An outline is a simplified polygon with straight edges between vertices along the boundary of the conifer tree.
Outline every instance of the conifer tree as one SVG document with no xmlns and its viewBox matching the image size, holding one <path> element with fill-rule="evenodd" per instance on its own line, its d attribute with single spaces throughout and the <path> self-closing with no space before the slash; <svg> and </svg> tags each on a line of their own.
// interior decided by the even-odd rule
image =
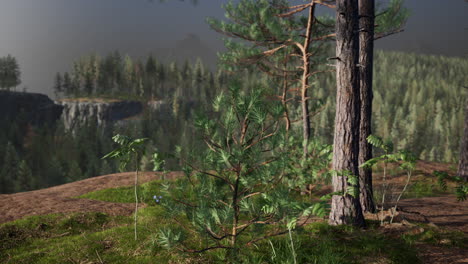
<svg viewBox="0 0 468 264">
<path fill-rule="evenodd" d="M 468 182 L 468 98 L 466 101 L 465 112 L 464 133 L 462 134 L 462 138 L 460 146 L 460 155 L 458 168 L 457 175 L 462 178 L 466 181 Z"/>
<path fill-rule="evenodd" d="M 232 85 L 227 94 L 222 94 L 214 100 L 213 108 L 219 114 L 219 118 L 203 116 L 197 119 L 196 123 L 208 148 L 203 156 L 198 152 L 188 160 L 183 159 L 187 180 L 166 185 L 161 203 L 178 223 L 186 223 L 186 218 L 189 224 L 181 224 L 180 228 L 161 229 L 158 243 L 168 248 L 174 247 L 187 252 L 203 252 L 208 250 L 223 249 L 227 253 L 223 262 L 238 263 L 239 252 L 243 247 L 254 245 L 257 241 L 285 233 L 308 221 L 299 220 L 299 216 L 324 215 L 325 211 L 322 203 L 313 204 L 300 202 L 295 199 L 289 189 L 297 187 L 295 179 L 296 174 L 289 171 L 290 162 L 287 139 L 280 123 L 280 119 L 283 112 L 281 104 L 266 99 L 263 89 L 259 87 L 247 92 L 242 92 L 239 84 Z M 179 154 L 188 152 L 179 148 Z"/>
<path fill-rule="evenodd" d="M 160 99 L 169 97 L 167 95 L 166 93 L 165 95 L 164 85 L 165 87 L 166 76 L 165 69 L 164 65 L 160 64 L 157 71 L 157 76 L 159 84 L 157 95 Z"/>
<path fill-rule="evenodd" d="M 55 79 L 54 87 L 53 88 L 56 99 L 63 91 L 63 84 L 62 75 L 59 73 L 57 73 Z"/>
<path fill-rule="evenodd" d="M 16 150 L 14 146 L 11 142 L 8 142 L 5 148 L 5 152 L 3 160 L 2 167 L 0 173 L 1 177 L 0 188 L 0 193 L 10 193 L 15 191 L 15 186 L 18 179 L 18 166 L 20 161 Z"/>
<path fill-rule="evenodd" d="M 18 64 L 16 58 L 12 56 L 10 54 L 5 57 L 1 57 L 0 60 L 0 88 L 9 90 L 10 89 L 15 87 L 21 84 L 21 72 Z"/>
<path fill-rule="evenodd" d="M 64 94 L 68 96 L 72 94 L 73 94 L 73 92 L 72 81 L 69 73 L 67 72 L 66 71 L 63 75 L 63 79 L 62 88 Z"/>
<path fill-rule="evenodd" d="M 228 23 L 209 18 L 208 22 L 213 29 L 232 38 L 239 38 L 242 42 L 226 41 L 228 51 L 220 56 L 221 62 L 227 65 L 227 70 L 234 70 L 238 66 L 256 65 L 261 70 L 271 76 L 279 76 L 287 80 L 292 80 L 300 87 L 295 89 L 300 100 L 303 132 L 303 151 L 305 157 L 308 151 L 307 147 L 310 136 L 310 114 L 309 99 L 310 77 L 323 71 L 319 70 L 311 71 L 313 64 L 320 60 L 314 57 L 324 56 L 324 41 L 333 36 L 329 31 L 330 27 L 326 25 L 326 19 L 318 23 L 315 16 L 315 8 L 317 4 L 331 6 L 328 1 L 311 1 L 306 4 L 290 6 L 288 1 L 282 0 L 269 1 L 261 0 L 252 1 L 242 0 L 237 4 L 230 3 L 225 6 L 226 16 L 230 21 Z M 282 92 L 282 101 L 291 101 L 285 98 L 286 93 Z M 304 18 L 300 13 L 305 10 L 307 14 Z"/>
<path fill-rule="evenodd" d="M 36 187 L 35 180 L 33 177 L 32 172 L 30 168 L 25 160 L 22 160 L 19 164 L 18 169 L 17 167 L 18 171 L 17 179 L 15 182 L 15 192 L 26 191 L 32 190 Z"/>
<path fill-rule="evenodd" d="M 84 175 L 78 163 L 74 160 L 73 160 L 70 165 L 65 181 L 68 182 L 72 182 L 84 179 Z"/>
<path fill-rule="evenodd" d="M 360 66 L 359 70 L 360 88 L 360 123 L 359 132 L 360 136 L 359 141 L 359 165 L 372 158 L 372 147 L 366 140 L 371 134 L 372 101 L 373 61 L 375 10 L 375 0 L 359 0 L 359 26 L 360 30 L 359 37 L 359 62 Z M 372 169 L 359 167 L 359 174 L 360 198 L 361 207 L 364 212 L 375 212 L 375 206 L 373 201 L 372 178 Z"/>
<path fill-rule="evenodd" d="M 359 0 L 358 8 L 359 18 L 359 65 L 360 105 L 360 114 L 359 165 L 372 158 L 372 148 L 366 139 L 371 135 L 372 111 L 372 102 L 373 96 L 372 92 L 373 78 L 373 59 L 374 39 L 400 32 L 402 27 L 408 16 L 408 11 L 402 8 L 402 0 L 393 0 L 378 19 L 379 27 L 377 37 L 374 33 L 375 15 L 375 0 Z M 360 167 L 359 172 L 360 198 L 361 205 L 364 212 L 375 212 L 375 206 L 373 201 L 372 178 L 372 169 Z"/>
<path fill-rule="evenodd" d="M 358 34 L 359 30 L 358 13 L 358 0 L 337 0 L 336 5 L 336 70 L 337 94 L 335 124 L 335 131 L 334 136 L 332 169 L 334 170 L 333 180 L 333 188 L 334 192 L 340 192 L 340 195 L 333 195 L 329 223 L 333 225 L 348 224 L 352 224 L 358 226 L 364 226 L 365 224 L 359 199 L 359 182 L 354 182 L 353 177 L 358 177 L 359 173 L 358 166 L 359 142 L 360 103 L 359 86 L 359 74 L 357 66 L 359 61 L 359 41 Z M 357 188 L 357 192 L 347 192 L 350 189 Z"/>
</svg>

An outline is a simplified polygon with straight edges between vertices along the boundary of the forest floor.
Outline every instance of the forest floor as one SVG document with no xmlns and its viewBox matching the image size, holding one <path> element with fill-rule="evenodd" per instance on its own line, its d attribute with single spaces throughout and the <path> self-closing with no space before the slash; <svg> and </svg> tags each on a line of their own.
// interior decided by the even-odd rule
<svg viewBox="0 0 468 264">
<path fill-rule="evenodd" d="M 102 176 L 40 190 L 11 194 L 0 195 L 0 224 L 23 218 L 27 216 L 77 212 L 101 212 L 112 216 L 119 215 L 132 215 L 134 208 L 134 204 L 109 202 L 86 199 L 76 199 L 76 197 L 95 191 L 126 186 L 132 186 L 134 182 L 134 173 L 120 173 Z M 396 235 L 400 236 L 408 233 L 423 232 L 417 224 L 421 223 L 428 224 L 437 229 L 452 231 L 460 231 L 468 236 L 468 201 L 458 202 L 453 194 L 439 194 L 435 191 L 436 196 L 414 198 L 410 197 L 400 200 L 399 207 L 398 223 L 382 227 L 382 232 L 391 236 Z M 418 250 L 423 263 L 468 263 L 468 251 L 455 247 L 445 246 L 443 241 L 439 244 L 435 244 L 416 242 L 415 246 Z M 433 183 L 437 180 L 431 176 L 434 170 L 449 171 L 448 165 L 423 162 L 419 162 L 413 181 L 429 180 L 425 185 Z M 405 174 L 395 174 L 390 180 L 390 187 L 395 190 L 401 189 L 405 181 Z M 139 184 L 160 179 L 162 175 L 152 172 L 140 173 Z M 182 172 L 172 172 L 166 175 L 165 179 L 174 179 L 181 176 Z M 375 185 L 380 186 L 381 172 L 375 172 Z M 419 191 L 410 188 L 409 193 Z"/>
</svg>

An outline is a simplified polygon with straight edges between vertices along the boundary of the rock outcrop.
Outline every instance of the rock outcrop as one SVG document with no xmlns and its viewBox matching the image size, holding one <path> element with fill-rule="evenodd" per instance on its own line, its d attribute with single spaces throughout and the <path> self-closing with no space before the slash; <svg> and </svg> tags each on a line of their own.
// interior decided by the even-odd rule
<svg viewBox="0 0 468 264">
<path fill-rule="evenodd" d="M 39 126 L 53 123 L 60 118 L 63 107 L 54 103 L 49 97 L 43 94 L 18 92 L 4 91 L 0 91 L 0 105 L 1 119 L 4 121 L 14 121 L 18 118 L 24 118 L 32 125 Z"/>
<path fill-rule="evenodd" d="M 87 101 L 79 100 L 65 100 L 56 102 L 63 107 L 62 117 L 61 118 L 64 124 L 64 127 L 68 130 L 72 130 L 79 126 L 94 123 L 98 126 L 103 127 L 111 123 L 138 115 L 143 112 L 143 106 L 141 102 L 135 101 L 113 101 L 91 100 Z"/>
<path fill-rule="evenodd" d="M 111 124 L 118 126 L 124 126 L 141 121 L 143 111 L 146 110 L 151 114 L 148 118 L 162 120 L 170 120 L 172 111 L 171 105 L 163 101 L 151 101 L 144 103 L 137 101 L 116 100 L 94 99 L 66 99 L 54 102 L 47 96 L 42 94 L 4 91 L 0 91 L 0 121 L 5 121 L 7 124 L 14 121 L 18 118 L 26 119 L 33 126 L 48 125 L 58 120 L 62 121 L 66 130 L 73 131 L 79 127 L 85 125 L 95 124 L 99 127 L 107 128 Z"/>
</svg>

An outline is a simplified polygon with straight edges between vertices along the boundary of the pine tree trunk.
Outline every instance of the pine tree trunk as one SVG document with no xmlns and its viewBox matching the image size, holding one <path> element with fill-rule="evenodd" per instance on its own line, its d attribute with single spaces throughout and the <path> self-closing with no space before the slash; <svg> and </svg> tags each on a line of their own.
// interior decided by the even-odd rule
<svg viewBox="0 0 468 264">
<path fill-rule="evenodd" d="M 334 191 L 344 192 L 349 185 L 347 176 L 339 173 L 346 171 L 358 177 L 359 171 L 358 169 L 360 106 L 358 60 L 359 49 L 358 28 L 358 0 L 336 0 L 336 47 L 337 63 L 336 62 L 337 93 L 333 158 L 332 163 L 332 169 L 339 172 L 333 176 L 333 187 Z M 329 218 L 329 223 L 333 225 L 346 224 L 352 224 L 358 226 L 364 226 L 365 224 L 359 200 L 359 197 L 354 197 L 349 194 L 345 193 L 342 195 L 334 195 L 332 201 L 331 212 Z"/>
<path fill-rule="evenodd" d="M 465 179 L 465 181 L 468 181 L 468 100 L 467 98 L 465 113 L 465 117 L 464 132 L 462 136 L 460 152 L 460 157 L 457 175 Z"/>
<path fill-rule="evenodd" d="M 311 6 L 309 7 L 308 20 L 307 24 L 305 40 L 304 41 L 302 58 L 303 62 L 303 74 L 301 82 L 301 105 L 302 111 L 303 133 L 303 155 L 305 159 L 308 154 L 308 144 L 310 137 L 310 118 L 308 100 L 309 77 L 310 67 L 310 54 L 308 53 L 311 41 L 312 33 L 312 28 L 314 21 L 315 7 L 315 3 L 311 0 Z"/>
<path fill-rule="evenodd" d="M 360 98 L 361 102 L 360 123 L 359 156 L 359 165 L 372 158 L 372 146 L 367 142 L 367 138 L 371 133 L 372 98 L 373 99 L 372 89 L 373 73 L 374 24 L 375 6 L 375 0 L 359 0 L 359 25 L 360 30 L 359 39 L 360 52 L 359 56 L 360 86 Z M 363 212 L 375 212 L 375 207 L 373 199 L 372 178 L 372 169 L 359 168 L 360 201 Z"/>
</svg>

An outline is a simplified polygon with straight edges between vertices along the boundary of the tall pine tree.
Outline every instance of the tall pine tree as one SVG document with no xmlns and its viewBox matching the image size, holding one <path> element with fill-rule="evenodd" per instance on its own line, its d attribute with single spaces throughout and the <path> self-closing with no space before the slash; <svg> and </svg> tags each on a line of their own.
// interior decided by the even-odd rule
<svg viewBox="0 0 468 264">
<path fill-rule="evenodd" d="M 335 172 L 332 179 L 334 192 L 342 193 L 338 195 L 333 195 L 332 200 L 331 211 L 329 217 L 329 223 L 333 225 L 346 224 L 350 224 L 358 226 L 364 226 L 365 224 L 359 199 L 359 182 L 352 179 L 359 176 L 358 164 L 359 142 L 360 104 L 359 85 L 359 72 L 357 67 L 359 60 L 359 43 L 358 0 L 338 0 L 336 3 L 336 71 L 337 93 L 335 122 L 334 145 L 332 168 Z"/>
</svg>

